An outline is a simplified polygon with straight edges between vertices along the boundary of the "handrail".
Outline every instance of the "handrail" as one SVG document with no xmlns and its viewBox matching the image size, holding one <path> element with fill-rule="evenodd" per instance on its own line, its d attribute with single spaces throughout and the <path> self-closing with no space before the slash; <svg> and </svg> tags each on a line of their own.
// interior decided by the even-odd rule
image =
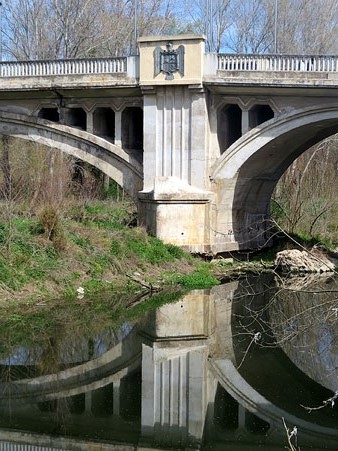
<svg viewBox="0 0 338 451">
<path fill-rule="evenodd" d="M 338 56 L 305 55 L 279 55 L 269 54 L 265 55 L 251 54 L 217 54 L 218 64 L 218 70 L 227 71 L 270 71 L 323 72 L 338 72 Z"/>
<path fill-rule="evenodd" d="M 22 61 L 10 61 L 0 62 L 0 78 L 10 77 L 45 76 L 68 75 L 104 74 L 121 73 L 127 73 L 127 57 L 116 57 L 114 58 L 102 58 L 80 59 L 52 60 Z"/>
</svg>

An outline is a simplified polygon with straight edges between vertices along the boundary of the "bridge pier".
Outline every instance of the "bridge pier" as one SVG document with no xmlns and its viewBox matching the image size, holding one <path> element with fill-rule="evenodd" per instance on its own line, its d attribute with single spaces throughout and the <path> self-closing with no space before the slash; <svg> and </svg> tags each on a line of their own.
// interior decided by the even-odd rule
<svg viewBox="0 0 338 451">
<path fill-rule="evenodd" d="M 210 160 L 209 151 L 209 128 L 207 100 L 202 84 L 202 79 L 204 48 L 204 36 L 186 36 L 184 37 L 144 38 L 140 39 L 140 84 L 144 97 L 144 190 L 139 194 L 140 206 L 139 218 L 141 223 L 152 234 L 167 242 L 183 247 L 192 252 L 210 252 L 210 219 L 213 213 L 214 194 L 209 190 L 210 183 L 208 176 Z M 176 68 L 170 76 L 162 71 L 154 74 L 154 58 L 160 53 L 164 59 L 170 50 L 164 50 L 170 41 L 173 47 L 172 56 L 184 59 L 184 68 Z"/>
<path fill-rule="evenodd" d="M 177 245 L 191 252 L 204 253 L 210 251 L 210 229 L 209 227 L 210 217 L 213 213 L 213 194 L 202 190 L 194 189 L 189 186 L 176 177 L 156 177 L 154 180 L 154 189 L 149 192 L 144 192 L 139 193 L 139 213 L 140 223 L 146 227 L 149 233 L 161 239 L 165 242 Z"/>
</svg>

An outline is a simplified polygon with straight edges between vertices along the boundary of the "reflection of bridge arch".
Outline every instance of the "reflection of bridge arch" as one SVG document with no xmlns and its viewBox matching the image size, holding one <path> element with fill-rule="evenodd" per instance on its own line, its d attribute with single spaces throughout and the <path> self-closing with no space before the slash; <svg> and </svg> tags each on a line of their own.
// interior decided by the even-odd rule
<svg viewBox="0 0 338 451">
<path fill-rule="evenodd" d="M 99 357 L 55 373 L 7 383 L 2 383 L 2 389 L 0 393 L 0 399 L 7 399 L 9 392 L 12 399 L 17 399 L 24 400 L 31 399 L 35 401 L 39 401 L 72 396 L 98 389 L 103 387 L 109 384 L 118 382 L 124 377 L 139 366 L 141 362 L 141 354 L 142 342 L 135 327 L 125 338 Z"/>
<path fill-rule="evenodd" d="M 264 244 L 266 240 L 265 232 L 267 227 L 266 222 L 269 212 L 271 194 L 281 176 L 292 162 L 301 154 L 312 146 L 325 138 L 338 132 L 338 106 L 321 106 L 298 110 L 292 114 L 285 114 L 270 120 L 247 133 L 226 150 L 215 164 L 211 175 L 218 197 L 217 201 L 219 213 L 216 230 L 222 232 L 226 229 L 232 240 L 240 248 L 256 247 Z"/>
<path fill-rule="evenodd" d="M 266 443 L 282 442 L 285 434 L 282 418 L 284 418 L 288 426 L 297 426 L 301 443 L 317 444 L 319 449 L 324 442 L 328 449 L 336 449 L 338 433 L 336 426 L 337 412 L 329 408 L 309 415 L 301 404 L 317 406 L 332 395 L 306 376 L 297 365 L 288 359 L 281 348 L 274 344 L 271 335 L 274 328 L 270 321 L 271 305 L 282 306 L 274 313 L 282 330 L 287 328 L 288 320 L 282 305 L 285 300 L 280 292 L 280 297 L 274 298 L 276 289 L 271 284 L 273 278 L 270 274 L 270 284 L 266 278 L 253 277 L 241 281 L 232 299 L 231 314 L 232 354 L 214 354 L 208 363 L 218 385 L 215 400 L 216 440 L 231 440 L 231 434 L 241 436 L 245 440 L 256 442 L 253 433 L 257 436 L 266 436 Z M 262 333 L 261 341 L 257 345 L 251 341 L 257 330 Z M 299 294 L 290 292 L 290 305 L 297 301 Z M 309 308 L 309 315 L 313 314 L 313 309 Z M 322 300 L 316 296 L 317 302 Z M 216 318 L 221 316 L 219 311 Z M 295 344 L 293 338 L 291 346 Z"/>
<path fill-rule="evenodd" d="M 36 117 L 0 111 L 0 133 L 3 134 L 36 142 L 57 149 L 86 162 L 99 169 L 115 181 L 136 201 L 138 191 L 142 189 L 142 182 L 143 172 L 142 165 L 133 157 L 126 152 L 121 148 L 104 139 L 79 129 L 60 124 Z"/>
<path fill-rule="evenodd" d="M 311 379 L 327 389 L 328 389 L 327 399 L 337 390 L 338 362 L 338 338 L 337 319 L 335 308 L 337 303 L 335 294 L 338 290 L 338 280 L 327 275 L 322 274 L 321 276 L 293 277 L 287 279 L 287 290 L 282 288 L 276 295 L 274 301 L 269 303 L 268 313 L 270 327 L 279 346 L 294 365 Z M 296 297 L 293 291 L 298 291 Z"/>
<path fill-rule="evenodd" d="M 239 373 L 233 364 L 230 360 L 225 359 L 223 360 L 213 360 L 210 362 L 213 373 L 220 384 L 240 405 L 253 414 L 269 424 L 271 431 L 283 436 L 285 432 L 282 420 L 284 418 L 287 424 L 297 427 L 299 436 L 302 437 L 302 441 L 310 443 L 312 445 L 316 444 L 319 446 L 324 443 L 330 449 L 334 449 L 337 442 L 338 434 L 338 430 L 331 428 L 321 426 L 299 418 L 276 406 L 260 394 L 250 385 L 246 381 Z"/>
</svg>

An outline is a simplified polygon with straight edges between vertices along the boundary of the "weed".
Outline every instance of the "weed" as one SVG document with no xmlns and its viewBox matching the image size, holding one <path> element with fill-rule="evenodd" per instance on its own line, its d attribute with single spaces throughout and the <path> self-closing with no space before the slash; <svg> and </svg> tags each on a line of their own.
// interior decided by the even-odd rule
<svg viewBox="0 0 338 451">
<path fill-rule="evenodd" d="M 116 256 L 116 257 L 121 255 L 122 250 L 122 246 L 121 241 L 115 238 L 114 237 L 111 241 L 110 246 L 110 251 L 111 255 Z"/>
<path fill-rule="evenodd" d="M 170 244 L 166 244 L 165 246 L 169 254 L 173 257 L 178 259 L 182 259 L 183 257 L 187 257 L 187 253 L 185 252 L 180 248 L 174 245 Z"/>
<path fill-rule="evenodd" d="M 76 245 L 85 249 L 90 248 L 90 241 L 87 237 L 83 237 L 75 233 L 72 233 L 71 236 L 72 241 L 76 244 Z"/>
<path fill-rule="evenodd" d="M 67 282 L 64 287 L 62 295 L 62 297 L 66 299 L 67 300 L 72 300 L 76 299 L 77 295 L 75 287 L 71 284 L 72 283 Z"/>
<path fill-rule="evenodd" d="M 149 263 L 154 264 L 160 264 L 174 260 L 175 256 L 173 250 L 174 246 L 170 246 L 166 245 L 158 239 L 153 237 L 148 237 L 144 236 L 137 239 L 130 239 L 128 242 L 128 246 L 131 251 L 138 257 L 144 260 Z M 179 256 L 179 252 L 175 251 Z"/>
<path fill-rule="evenodd" d="M 0 245 L 4 245 L 7 241 L 9 234 L 9 229 L 8 224 L 4 223 L 0 223 Z"/>
<path fill-rule="evenodd" d="M 209 288 L 220 283 L 216 277 L 212 275 L 209 265 L 201 265 L 190 274 L 182 275 L 179 274 L 171 276 L 171 283 L 178 284 L 190 289 L 204 289 Z"/>
</svg>

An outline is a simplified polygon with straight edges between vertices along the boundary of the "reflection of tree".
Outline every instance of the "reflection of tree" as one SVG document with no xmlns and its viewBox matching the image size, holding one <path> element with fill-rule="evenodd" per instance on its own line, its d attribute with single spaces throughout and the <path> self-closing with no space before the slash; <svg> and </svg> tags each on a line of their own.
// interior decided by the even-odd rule
<svg viewBox="0 0 338 451">
<path fill-rule="evenodd" d="M 248 375 L 263 388 L 265 384 L 273 384 L 272 380 L 267 381 L 273 374 L 272 365 L 276 365 L 277 377 L 284 377 L 284 382 L 295 386 L 289 390 L 298 400 L 298 414 L 300 404 L 308 406 L 322 406 L 324 401 L 332 399 L 329 391 L 315 386 L 315 382 L 335 393 L 337 389 L 338 349 L 337 310 L 338 281 L 327 276 L 314 280 L 306 277 L 288 279 L 286 284 L 280 278 L 274 287 L 261 281 L 258 291 L 253 289 L 252 282 L 248 280 L 242 283 L 242 289 L 237 294 L 237 298 L 234 302 L 232 326 L 236 350 L 237 363 L 242 373 Z M 287 403 L 283 394 L 274 393 L 270 390 L 270 395 L 274 396 L 282 403 Z M 265 381 L 258 380 L 259 376 L 265 378 Z M 321 419 L 316 415 L 316 421 Z M 260 340 L 254 339 L 259 335 Z M 291 375 L 295 374 L 295 381 Z M 328 402 L 324 405 L 333 405 Z M 312 389 L 315 393 L 312 397 Z"/>
<path fill-rule="evenodd" d="M 288 290 L 279 291 L 269 306 L 269 322 L 277 342 L 292 361 L 305 373 L 322 385 L 334 391 L 337 389 L 338 349 L 338 336 L 336 307 L 337 303 L 337 293 L 335 283 L 330 283 L 326 286 L 308 287 L 307 290 L 298 291 Z"/>
</svg>

